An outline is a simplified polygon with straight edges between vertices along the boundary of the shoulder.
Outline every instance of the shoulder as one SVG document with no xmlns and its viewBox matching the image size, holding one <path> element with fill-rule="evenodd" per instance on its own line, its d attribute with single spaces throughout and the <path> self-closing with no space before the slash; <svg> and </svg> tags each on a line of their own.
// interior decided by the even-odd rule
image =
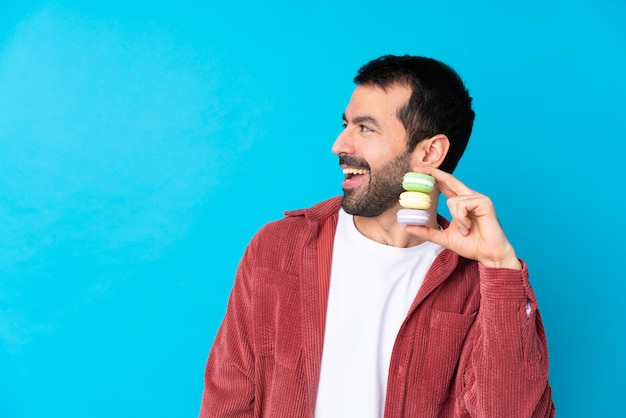
<svg viewBox="0 0 626 418">
<path fill-rule="evenodd" d="M 279 239 L 289 241 L 297 240 L 304 235 L 308 235 L 310 231 L 316 230 L 319 225 L 330 219 L 337 217 L 338 211 L 341 205 L 341 197 L 335 197 L 330 199 L 323 201 L 309 208 L 287 211 L 285 213 L 285 217 L 278 220 L 267 223 L 257 232 L 254 239 L 259 240 L 272 240 Z"/>
<path fill-rule="evenodd" d="M 309 208 L 295 210 L 285 212 L 285 217 L 265 224 L 255 235 L 250 243 L 250 247 L 257 255 L 263 253 L 267 254 L 268 252 L 275 253 L 285 250 L 292 251 L 297 248 L 302 248 L 306 242 L 316 237 L 321 225 L 329 221 L 336 220 L 341 203 L 341 197 L 336 197 L 323 201 Z"/>
</svg>

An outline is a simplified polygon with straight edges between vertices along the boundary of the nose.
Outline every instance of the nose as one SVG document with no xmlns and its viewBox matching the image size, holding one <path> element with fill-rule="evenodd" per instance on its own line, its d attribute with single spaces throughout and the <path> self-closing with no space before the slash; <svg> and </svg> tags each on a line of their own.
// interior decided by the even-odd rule
<svg viewBox="0 0 626 418">
<path fill-rule="evenodd" d="M 337 155 L 348 154 L 354 154 L 354 143 L 352 137 L 347 127 L 341 131 L 341 132 L 336 139 L 332 147 L 332 152 Z"/>
</svg>

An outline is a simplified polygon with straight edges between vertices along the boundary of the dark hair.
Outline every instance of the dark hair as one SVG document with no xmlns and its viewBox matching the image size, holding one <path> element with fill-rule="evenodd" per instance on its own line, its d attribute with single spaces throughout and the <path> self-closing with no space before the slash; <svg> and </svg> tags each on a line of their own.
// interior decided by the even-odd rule
<svg viewBox="0 0 626 418">
<path fill-rule="evenodd" d="M 472 99 L 458 74 L 448 65 L 430 58 L 409 55 L 401 56 L 386 55 L 371 61 L 360 68 L 354 80 L 356 84 L 378 86 L 384 90 L 388 87 L 397 84 L 409 86 L 413 91 L 407 104 L 398 109 L 398 117 L 409 134 L 408 151 L 412 152 L 421 140 L 440 134 L 446 135 L 450 142 L 450 148 L 442 164 L 439 168 L 450 173 L 454 170 L 466 147 L 471 133 L 475 114 L 471 106 Z"/>
</svg>

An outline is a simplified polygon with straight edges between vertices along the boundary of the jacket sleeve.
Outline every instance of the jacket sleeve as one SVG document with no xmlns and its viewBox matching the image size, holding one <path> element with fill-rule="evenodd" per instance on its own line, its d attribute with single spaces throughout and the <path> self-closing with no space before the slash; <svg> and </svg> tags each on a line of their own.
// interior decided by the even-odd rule
<svg viewBox="0 0 626 418">
<path fill-rule="evenodd" d="M 480 280 L 481 304 L 463 369 L 463 407 L 471 417 L 522 417 L 543 418 L 554 417 L 555 410 L 548 381 L 548 355 L 546 338 L 537 306 L 537 302 L 528 280 L 528 270 L 526 264 L 522 262 L 523 267 L 520 271 L 479 266 Z"/>
<path fill-rule="evenodd" d="M 249 246 L 240 263 L 228 303 L 226 314 L 218 331 L 209 355 L 205 371 L 204 389 L 200 412 L 200 418 L 211 418 L 228 417 L 235 418 L 252 417 L 254 413 L 254 395 L 255 391 L 254 380 L 254 360 L 252 342 L 252 308 L 250 283 L 251 269 L 250 263 L 251 255 L 251 250 Z"/>
</svg>

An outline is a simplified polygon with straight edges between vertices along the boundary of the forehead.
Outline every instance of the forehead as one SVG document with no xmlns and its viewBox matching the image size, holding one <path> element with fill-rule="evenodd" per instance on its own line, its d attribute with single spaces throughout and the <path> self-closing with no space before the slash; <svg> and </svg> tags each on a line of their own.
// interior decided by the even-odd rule
<svg viewBox="0 0 626 418">
<path fill-rule="evenodd" d="M 352 95 L 346 111 L 346 117 L 351 118 L 363 116 L 370 116 L 381 120 L 390 119 L 397 119 L 397 110 L 408 102 L 411 95 L 411 88 L 398 84 L 393 84 L 384 90 L 380 87 L 375 85 L 358 85 L 355 89 Z"/>
</svg>

